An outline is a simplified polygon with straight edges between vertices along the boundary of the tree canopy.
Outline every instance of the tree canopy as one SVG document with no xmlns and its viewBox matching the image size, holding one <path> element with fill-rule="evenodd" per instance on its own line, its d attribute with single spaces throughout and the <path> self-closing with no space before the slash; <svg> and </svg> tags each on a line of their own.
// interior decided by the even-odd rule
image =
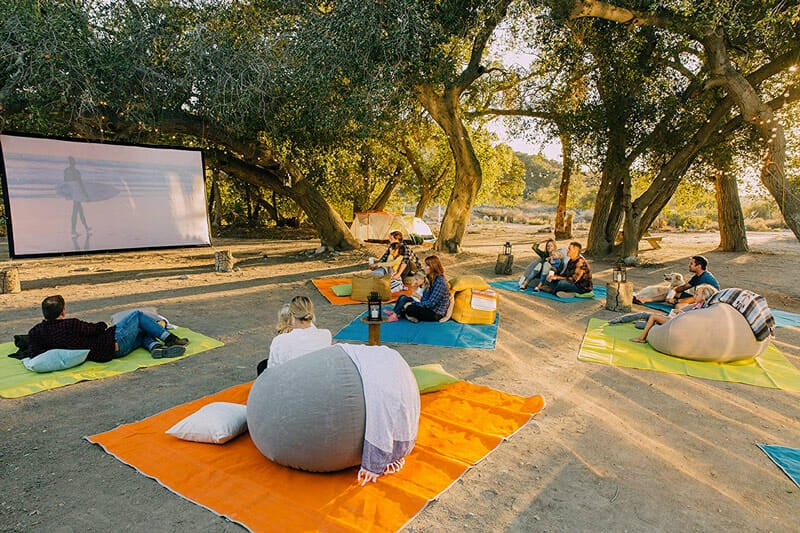
<svg viewBox="0 0 800 533">
<path fill-rule="evenodd" d="M 536 132 L 562 141 L 564 160 L 557 220 L 562 222 L 573 165 L 595 169 L 601 177 L 587 248 L 593 253 L 610 253 L 619 227 L 625 227 L 624 253 L 635 253 L 638 238 L 657 217 L 686 176 L 706 176 L 723 204 L 738 204 L 733 168 L 746 157 L 762 159 L 761 180 L 779 203 L 787 224 L 800 237 L 800 196 L 786 159 L 785 121 L 798 107 L 799 16 L 796 2 L 615 2 L 548 0 L 535 3 L 507 0 L 403 0 L 315 2 L 304 1 L 152 0 L 141 2 L 22 0 L 1 4 L 0 115 L 3 129 L 66 136 L 201 147 L 211 166 L 253 187 L 245 191 L 276 212 L 277 200 L 265 201 L 267 192 L 282 197 L 305 214 L 331 249 L 359 246 L 343 222 L 353 210 L 414 202 L 420 215 L 432 201 L 447 201 L 437 250 L 457 252 L 474 202 L 512 203 L 524 193 L 523 166 L 509 148 L 501 146 L 484 130 L 488 117 L 516 116 L 518 132 L 533 118 Z M 530 53 L 527 64 L 511 66 L 489 51 L 501 37 Z M 719 214 L 732 227 L 738 223 L 736 209 Z M 731 235 L 730 247 L 740 246 L 745 237 Z"/>
</svg>

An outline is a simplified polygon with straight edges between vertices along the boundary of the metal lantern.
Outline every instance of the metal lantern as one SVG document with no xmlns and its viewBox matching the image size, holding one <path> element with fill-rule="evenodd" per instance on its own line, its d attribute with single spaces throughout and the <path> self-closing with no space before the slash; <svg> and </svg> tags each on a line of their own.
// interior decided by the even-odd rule
<svg viewBox="0 0 800 533">
<path fill-rule="evenodd" d="M 508 256 L 512 254 L 512 247 L 511 243 L 507 241 L 504 245 L 503 248 L 503 254 Z"/>
<path fill-rule="evenodd" d="M 621 260 L 616 263 L 613 269 L 612 273 L 612 277 L 613 281 L 619 283 L 626 282 L 626 269 L 624 264 Z"/>
<path fill-rule="evenodd" d="M 373 322 L 378 322 L 382 320 L 382 315 L 381 300 L 380 295 L 374 291 L 369 294 L 367 303 L 368 309 L 367 320 Z"/>
</svg>

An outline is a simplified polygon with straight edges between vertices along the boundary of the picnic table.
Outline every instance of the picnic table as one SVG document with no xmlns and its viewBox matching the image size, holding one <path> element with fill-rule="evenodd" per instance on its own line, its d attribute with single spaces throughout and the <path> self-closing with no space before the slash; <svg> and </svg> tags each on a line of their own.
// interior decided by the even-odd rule
<svg viewBox="0 0 800 533">
<path fill-rule="evenodd" d="M 643 233 L 643 234 L 640 240 L 643 241 L 647 241 L 653 249 L 660 249 L 661 247 L 660 243 L 663 237 L 659 236 L 653 236 L 647 231 Z M 616 237 L 615 241 L 615 245 L 620 245 L 623 241 L 623 237 L 624 235 L 623 230 L 619 230 Z"/>
</svg>

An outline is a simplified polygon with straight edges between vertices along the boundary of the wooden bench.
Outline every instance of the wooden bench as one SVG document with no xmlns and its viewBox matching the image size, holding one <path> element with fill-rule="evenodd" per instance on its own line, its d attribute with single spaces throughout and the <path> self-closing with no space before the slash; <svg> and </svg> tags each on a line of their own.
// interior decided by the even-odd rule
<svg viewBox="0 0 800 533">
<path fill-rule="evenodd" d="M 660 243 L 663 237 L 651 235 L 649 232 L 645 232 L 640 239 L 643 241 L 647 241 L 653 249 L 660 249 L 661 247 Z M 622 229 L 617 234 L 615 241 L 615 245 L 620 245 L 623 241 L 624 234 Z"/>
</svg>

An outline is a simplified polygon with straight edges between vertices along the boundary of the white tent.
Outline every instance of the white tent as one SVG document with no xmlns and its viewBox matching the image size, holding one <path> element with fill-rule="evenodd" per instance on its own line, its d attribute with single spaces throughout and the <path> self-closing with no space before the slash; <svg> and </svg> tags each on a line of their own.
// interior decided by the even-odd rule
<svg viewBox="0 0 800 533">
<path fill-rule="evenodd" d="M 430 227 L 422 219 L 415 217 L 405 218 L 398 214 L 381 211 L 371 211 L 367 212 L 357 212 L 351 225 L 350 230 L 355 237 L 364 241 L 388 241 L 390 232 L 400 230 L 407 241 L 412 241 L 411 235 L 416 235 L 429 242 L 434 241 L 435 237 Z"/>
<path fill-rule="evenodd" d="M 425 241 L 434 241 L 435 237 L 432 230 L 428 224 L 424 222 L 421 218 L 413 217 L 410 223 L 406 222 L 411 234 L 419 235 Z"/>
<path fill-rule="evenodd" d="M 353 235 L 357 238 L 364 241 L 388 241 L 390 232 L 397 230 L 402 232 L 405 238 L 411 234 L 411 229 L 400 215 L 381 211 L 369 211 L 367 212 L 356 212 L 350 228 Z"/>
</svg>

